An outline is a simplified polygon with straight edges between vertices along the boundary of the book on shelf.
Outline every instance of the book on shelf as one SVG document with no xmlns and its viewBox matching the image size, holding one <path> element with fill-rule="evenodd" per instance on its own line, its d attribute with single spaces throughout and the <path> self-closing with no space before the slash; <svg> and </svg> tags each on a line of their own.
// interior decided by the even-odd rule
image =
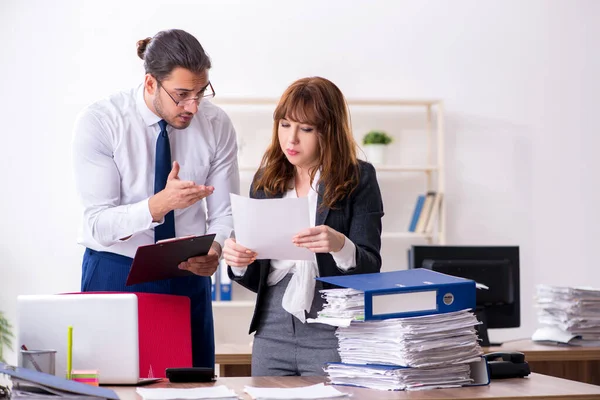
<svg viewBox="0 0 600 400">
<path fill-rule="evenodd" d="M 418 195 L 417 200 L 409 226 L 408 232 L 416 232 L 417 223 L 419 219 L 423 206 L 425 199 L 425 195 Z"/>
<path fill-rule="evenodd" d="M 430 191 L 425 194 L 418 195 L 414 210 L 410 222 L 408 231 L 419 234 L 432 233 L 439 215 L 442 199 L 442 193 L 434 191 Z"/>
<path fill-rule="evenodd" d="M 435 223 L 438 218 L 439 212 L 440 214 L 441 203 L 443 199 L 443 193 L 439 192 L 436 192 L 433 200 L 429 216 L 425 230 L 426 233 L 432 233 L 435 227 Z"/>
<path fill-rule="evenodd" d="M 421 212 L 419 216 L 415 230 L 416 233 L 425 233 L 427 226 L 428 221 L 430 216 L 436 192 L 434 191 L 430 191 L 426 193 L 425 198 Z"/>
</svg>

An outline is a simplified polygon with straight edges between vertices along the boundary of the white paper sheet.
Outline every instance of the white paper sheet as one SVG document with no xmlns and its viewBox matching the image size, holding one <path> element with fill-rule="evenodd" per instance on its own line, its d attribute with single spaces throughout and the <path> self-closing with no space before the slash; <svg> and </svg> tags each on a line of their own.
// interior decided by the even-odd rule
<svg viewBox="0 0 600 400">
<path fill-rule="evenodd" d="M 256 252 L 259 259 L 292 260 L 303 260 L 316 262 L 315 254 L 306 248 L 295 246 L 291 239 L 299 232 L 310 227 L 310 217 L 308 201 L 308 197 L 296 198 L 272 199 L 253 199 L 230 193 L 236 241 L 241 245 Z"/>
<path fill-rule="evenodd" d="M 290 388 L 262 388 L 245 386 L 245 392 L 247 393 L 254 399 L 287 400 L 321 399 L 347 397 L 347 394 L 339 391 L 331 386 L 327 386 L 322 383 L 314 385 L 302 387 Z"/>
<path fill-rule="evenodd" d="M 209 399 L 238 399 L 238 397 L 234 391 L 222 385 L 213 387 L 180 389 L 178 388 L 137 388 L 136 392 L 141 396 L 143 400 L 184 400 Z"/>
</svg>

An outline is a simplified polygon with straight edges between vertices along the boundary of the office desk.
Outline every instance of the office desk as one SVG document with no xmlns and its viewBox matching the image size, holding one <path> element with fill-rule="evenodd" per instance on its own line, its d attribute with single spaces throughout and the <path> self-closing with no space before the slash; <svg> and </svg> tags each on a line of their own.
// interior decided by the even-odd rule
<svg viewBox="0 0 600 400">
<path fill-rule="evenodd" d="M 528 400 L 548 399 L 553 400 L 591 400 L 600 398 L 600 387 L 591 385 L 533 373 L 529 378 L 493 381 L 490 386 L 473 387 L 450 389 L 438 389 L 416 392 L 389 392 L 342 386 L 336 386 L 337 389 L 343 392 L 352 394 L 351 400 L 398 399 L 444 400 L 451 399 L 473 400 L 477 399 Z M 323 382 L 323 378 L 313 377 L 240 377 L 236 378 L 219 378 L 215 383 L 205 384 L 171 384 L 167 381 L 144 387 L 168 387 L 177 388 L 222 385 L 234 390 L 242 399 L 251 399 L 244 391 L 244 386 L 269 387 L 292 387 L 305 386 Z M 121 400 L 142 400 L 135 392 L 135 387 L 126 386 L 112 387 L 117 393 Z"/>
<path fill-rule="evenodd" d="M 571 346 L 561 346 L 537 344 L 529 340 L 522 340 L 520 341 L 508 342 L 498 347 L 492 347 L 483 349 L 486 353 L 496 351 L 504 351 L 508 350 L 519 351 L 525 354 L 525 358 L 533 372 L 571 380 L 600 385 L 600 347 L 590 348 Z"/>
<path fill-rule="evenodd" d="M 523 352 L 533 372 L 571 380 L 600 385 L 600 348 L 587 348 L 571 346 L 557 346 L 536 344 L 530 340 L 522 340 L 509 342 L 499 347 L 484 348 L 485 353 L 510 350 Z M 251 347 L 247 345 L 218 345 L 216 351 L 216 362 L 219 366 L 219 377 L 251 376 Z"/>
</svg>

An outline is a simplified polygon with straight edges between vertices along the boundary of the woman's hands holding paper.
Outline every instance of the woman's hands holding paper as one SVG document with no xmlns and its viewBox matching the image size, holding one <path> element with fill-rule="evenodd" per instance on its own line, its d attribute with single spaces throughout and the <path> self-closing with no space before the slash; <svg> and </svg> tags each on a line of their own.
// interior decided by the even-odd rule
<svg viewBox="0 0 600 400">
<path fill-rule="evenodd" d="M 232 238 L 225 240 L 223 252 L 223 257 L 229 266 L 236 267 L 245 267 L 255 261 L 257 256 L 257 253 L 250 250 L 239 244 L 237 244 L 235 239 Z"/>
<path fill-rule="evenodd" d="M 330 227 L 326 225 L 320 225 L 315 227 L 303 230 L 294 236 L 292 240 L 295 245 L 299 247 L 304 247 L 315 253 L 321 253 L 338 252 L 344 247 L 345 241 L 345 236 Z"/>
<path fill-rule="evenodd" d="M 342 234 L 326 225 L 322 225 L 311 228 L 308 228 L 301 231 L 293 237 L 292 242 L 298 247 L 304 247 L 314 253 L 320 253 L 339 252 L 344 246 L 346 237 Z M 235 239 L 230 238 L 225 241 L 223 252 L 223 257 L 229 266 L 236 267 L 246 267 L 257 259 L 257 253 L 237 243 Z"/>
</svg>

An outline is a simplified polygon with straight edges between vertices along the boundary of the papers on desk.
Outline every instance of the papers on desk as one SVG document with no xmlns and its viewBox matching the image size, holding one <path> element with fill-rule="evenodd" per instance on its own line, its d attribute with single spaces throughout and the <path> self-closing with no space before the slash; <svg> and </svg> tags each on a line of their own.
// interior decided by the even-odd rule
<svg viewBox="0 0 600 400">
<path fill-rule="evenodd" d="M 469 364 L 461 364 L 430 368 L 405 368 L 394 366 L 372 365 L 355 365 L 335 363 L 327 366 L 326 371 L 333 382 L 346 385 L 364 387 L 381 390 L 421 390 L 435 388 L 448 388 L 459 387 L 473 383 Z"/>
<path fill-rule="evenodd" d="M 222 385 L 221 386 L 198 388 L 181 389 L 161 388 L 137 388 L 136 390 L 143 400 L 184 400 L 207 399 L 239 399 L 234 390 L 230 389 Z M 269 400 L 284 399 L 292 399 L 296 400 L 309 399 L 322 399 L 347 397 L 347 395 L 330 386 L 325 386 L 323 383 L 306 387 L 288 388 L 259 388 L 246 386 L 245 391 L 254 399 Z"/>
<path fill-rule="evenodd" d="M 137 388 L 136 392 L 141 396 L 143 400 L 185 400 L 208 399 L 226 399 L 237 400 L 238 398 L 234 390 L 228 388 L 225 386 L 221 385 L 219 386 L 209 387 L 180 389 L 178 388 Z"/>
<path fill-rule="evenodd" d="M 243 246 L 256 252 L 259 259 L 304 260 L 316 262 L 315 254 L 306 248 L 295 246 L 291 239 L 298 233 L 311 226 L 309 209 L 307 197 L 297 198 L 265 199 L 254 199 L 233 194 L 230 193 L 236 241 Z"/>
<path fill-rule="evenodd" d="M 245 392 L 248 393 L 253 399 L 268 400 L 303 400 L 339 398 L 348 397 L 348 394 L 341 392 L 335 388 L 320 383 L 312 386 L 288 388 L 262 388 L 245 386 Z"/>
<path fill-rule="evenodd" d="M 467 310 L 457 312 L 377 321 L 353 322 L 348 328 L 341 327 L 337 329 L 336 334 L 339 340 L 339 352 L 342 362 L 352 364 L 377 364 L 427 368 L 446 364 L 467 363 L 476 361 L 483 355 L 474 327 L 479 324 L 475 316 Z"/>
<path fill-rule="evenodd" d="M 346 288 L 321 290 L 321 294 L 325 301 L 323 308 L 316 318 L 308 322 L 321 323 L 337 326 L 338 349 L 342 363 L 330 363 L 324 368 L 329 380 L 333 384 L 360 386 L 383 390 L 419 390 L 436 388 L 455 387 L 473 384 L 487 384 L 489 380 L 475 328 L 480 323 L 470 310 L 463 310 L 438 314 L 431 314 L 402 318 L 391 318 L 380 320 L 365 320 L 365 307 L 364 292 L 357 290 Z M 473 379 L 472 365 L 477 365 L 479 379 Z"/>
<path fill-rule="evenodd" d="M 600 289 L 581 287 L 564 287 L 544 285 L 537 285 L 536 290 L 536 307 L 538 311 L 538 322 L 543 326 L 532 335 L 532 341 L 560 343 L 582 346 L 600 346 Z"/>
<path fill-rule="evenodd" d="M 547 344 L 561 344 L 588 347 L 600 347 L 600 340 L 589 340 L 591 339 L 583 340 L 580 336 L 572 334 L 559 328 L 552 326 L 544 326 L 536 330 L 532 336 L 532 341 Z"/>
</svg>

